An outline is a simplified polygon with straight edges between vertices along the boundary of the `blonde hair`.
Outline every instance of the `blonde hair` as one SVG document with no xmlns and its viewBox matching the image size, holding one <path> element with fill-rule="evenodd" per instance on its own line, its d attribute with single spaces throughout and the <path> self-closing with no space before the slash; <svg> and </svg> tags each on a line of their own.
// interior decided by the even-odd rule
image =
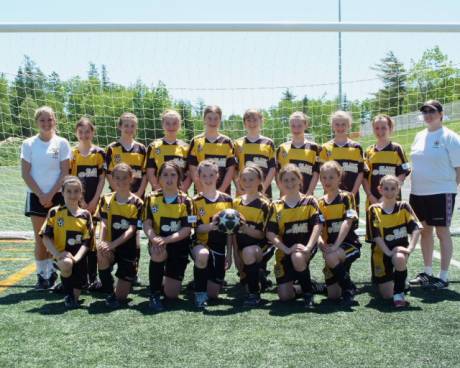
<svg viewBox="0 0 460 368">
<path fill-rule="evenodd" d="M 303 181 L 303 177 L 301 173 L 299 168 L 295 165 L 293 164 L 289 164 L 287 165 L 281 169 L 278 175 L 278 180 L 281 182 L 284 176 L 288 173 L 293 173 L 301 182 L 302 185 Z"/>
<path fill-rule="evenodd" d="M 204 110 L 203 115 L 203 119 L 205 118 L 208 113 L 212 113 L 213 112 L 217 114 L 218 114 L 219 118 L 222 119 L 222 110 L 219 106 L 215 105 L 210 105 L 212 106 L 207 106 Z"/>
<path fill-rule="evenodd" d="M 388 115 L 384 114 L 378 114 L 377 117 L 376 115 L 372 121 L 372 127 L 375 127 L 375 123 L 379 120 L 384 120 L 386 121 L 390 131 L 392 132 L 394 128 L 395 124 L 393 119 Z"/>
<path fill-rule="evenodd" d="M 66 175 L 68 176 L 65 176 L 62 185 L 62 192 L 64 192 L 67 185 L 73 184 L 77 184 L 80 188 L 80 189 L 83 193 L 83 185 L 81 181 L 78 177 L 70 175 Z"/>
<path fill-rule="evenodd" d="M 219 174 L 219 168 L 216 162 L 212 160 L 208 159 L 200 162 L 197 168 L 198 174 L 199 175 L 200 175 L 203 169 L 206 168 L 210 168 L 218 174 Z"/>
<path fill-rule="evenodd" d="M 133 176 L 133 170 L 130 165 L 129 165 L 125 163 L 120 163 L 116 165 L 115 166 L 112 171 L 112 176 L 114 176 L 115 172 L 124 172 L 128 173 L 129 177 L 132 178 Z"/>
<path fill-rule="evenodd" d="M 396 184 L 399 189 L 401 185 L 401 184 L 399 180 L 396 176 L 392 175 L 385 175 L 385 176 L 381 178 L 379 185 L 382 186 L 386 183 L 392 183 Z"/>
<path fill-rule="evenodd" d="M 136 125 L 138 125 L 138 120 L 137 116 L 133 113 L 129 112 L 125 112 L 119 117 L 118 121 L 118 125 L 119 127 L 122 125 L 123 121 L 127 120 L 131 120 L 135 121 Z"/>
<path fill-rule="evenodd" d="M 252 108 L 245 110 L 243 117 L 243 122 L 244 122 L 252 116 L 254 116 L 258 118 L 262 121 L 263 121 L 263 116 L 261 112 L 256 109 Z"/>
<path fill-rule="evenodd" d="M 176 118 L 179 122 L 180 124 L 182 119 L 180 114 L 176 111 L 172 109 L 167 109 L 162 113 L 161 118 L 162 124 L 166 118 L 171 117 Z"/>
<path fill-rule="evenodd" d="M 42 106 L 38 108 L 37 108 L 34 113 L 34 120 L 37 122 L 41 114 L 46 113 L 50 114 L 54 119 L 56 122 L 56 115 L 53 109 L 54 108 L 52 108 L 48 106 Z"/>
<path fill-rule="evenodd" d="M 341 178 L 343 174 L 343 169 L 337 161 L 331 160 L 332 161 L 328 161 L 323 164 L 320 169 L 320 174 L 329 171 L 335 171 L 337 174 L 339 178 Z"/>
<path fill-rule="evenodd" d="M 289 121 L 293 120 L 294 119 L 298 119 L 304 122 L 305 125 L 308 126 L 310 125 L 310 117 L 303 112 L 301 111 L 294 111 L 289 117 Z"/>
<path fill-rule="evenodd" d="M 350 113 L 345 111 L 339 110 L 332 114 L 330 118 L 330 121 L 331 127 L 335 119 L 343 119 L 347 121 L 348 128 L 350 129 L 352 125 L 352 117 Z"/>
</svg>

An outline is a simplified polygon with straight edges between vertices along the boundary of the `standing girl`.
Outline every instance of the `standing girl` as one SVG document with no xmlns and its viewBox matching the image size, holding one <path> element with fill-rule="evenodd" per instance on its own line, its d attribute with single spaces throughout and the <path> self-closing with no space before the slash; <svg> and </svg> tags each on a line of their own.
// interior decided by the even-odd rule
<svg viewBox="0 0 460 368">
<path fill-rule="evenodd" d="M 136 240 L 136 231 L 142 228 L 142 200 L 130 191 L 133 179 L 133 169 L 125 163 L 115 165 L 112 171 L 112 181 L 116 189 L 114 193 L 106 194 L 101 198 L 99 214 L 101 221 L 101 239 L 97 245 L 97 250 L 99 274 L 103 290 L 110 293 L 106 300 L 106 305 L 112 308 L 117 308 L 125 302 L 132 285 L 136 278 L 137 274 L 138 262 Z M 111 273 L 114 262 L 118 265 L 116 275 L 118 280 L 114 290 L 114 281 Z"/>
<path fill-rule="evenodd" d="M 226 270 L 230 268 L 232 261 L 232 254 L 233 236 L 218 231 L 218 214 L 225 209 L 232 208 L 232 198 L 227 194 L 216 189 L 219 173 L 219 169 L 215 161 L 205 160 L 198 165 L 197 173 L 200 184 L 199 184 L 203 191 L 193 198 L 195 215 L 197 219 L 196 226 L 196 241 L 192 250 L 192 254 L 194 261 L 195 303 L 197 308 L 202 309 L 206 307 L 208 298 L 216 299 L 223 285 Z"/>
<path fill-rule="evenodd" d="M 361 245 L 355 231 L 358 227 L 358 217 L 354 201 L 354 197 L 351 193 L 340 190 L 339 187 L 343 171 L 340 165 L 334 161 L 328 161 L 320 168 L 320 179 L 324 189 L 325 194 L 319 201 L 319 207 L 324 217 L 325 223 L 324 225 L 320 244 L 326 264 L 324 270 L 327 289 L 329 299 L 338 299 L 342 296 L 342 302 L 344 306 L 348 306 L 352 305 L 355 288 L 350 278 L 350 268 L 352 263 L 360 257 L 360 251 Z"/>
<path fill-rule="evenodd" d="M 36 290 L 48 289 L 54 285 L 58 275 L 54 272 L 53 262 L 43 243 L 39 233 L 45 221 L 49 208 L 64 203 L 60 192 L 63 179 L 69 172 L 69 165 L 71 150 L 68 141 L 56 134 L 56 115 L 51 107 L 44 106 L 36 109 L 34 117 L 39 129 L 39 133 L 23 142 L 21 149 L 21 165 L 22 177 L 28 188 L 26 199 L 25 215 L 31 218 L 35 239 L 35 254 L 37 277 Z"/>
<path fill-rule="evenodd" d="M 94 216 L 105 182 L 105 153 L 103 149 L 94 145 L 93 142 L 95 131 L 95 127 L 91 120 L 87 117 L 83 117 L 76 123 L 76 134 L 78 141 L 78 145 L 72 149 L 72 158 L 70 164 L 70 174 L 79 178 L 83 185 L 83 196 L 81 202 L 81 207 L 88 210 Z M 91 245 L 87 255 L 88 287 L 89 290 L 98 289 L 100 284 L 97 280 L 97 254 L 95 241 Z"/>
<path fill-rule="evenodd" d="M 280 170 L 278 181 L 284 194 L 282 198 L 274 202 L 272 211 L 267 230 L 267 238 L 277 249 L 275 253 L 275 274 L 278 285 L 278 293 L 280 300 L 285 301 L 295 298 L 296 294 L 293 283 L 296 279 L 301 287 L 306 307 L 311 308 L 314 304 L 309 264 L 317 249 L 317 244 L 323 225 L 323 220 L 316 201 L 313 196 L 306 196 L 300 192 L 302 185 L 302 176 L 299 169 L 292 163 Z"/>
<path fill-rule="evenodd" d="M 86 259 L 85 255 L 92 245 L 94 238 L 91 213 L 87 210 L 80 208 L 79 203 L 82 199 L 83 189 L 81 181 L 76 176 L 67 176 L 64 180 L 62 187 L 62 191 L 64 199 L 64 205 L 54 207 L 49 211 L 48 216 L 40 234 L 47 249 L 57 261 L 57 266 L 60 271 L 62 283 L 65 294 L 65 306 L 68 308 L 74 308 L 79 307 L 79 298 L 82 287 L 86 285 L 87 281 Z"/>
<path fill-rule="evenodd" d="M 233 143 L 230 138 L 224 135 L 220 134 L 219 130 L 222 117 L 222 110 L 217 106 L 209 106 L 205 108 L 203 117 L 205 128 L 205 132 L 193 138 L 190 144 L 190 148 L 188 157 L 188 161 L 191 177 L 195 185 L 197 192 L 203 191 L 198 175 L 197 168 L 200 162 L 204 161 L 205 159 L 214 161 L 218 167 L 219 173 L 217 184 L 217 189 L 221 192 L 230 194 L 230 186 L 234 176 L 236 162 Z"/>
<path fill-rule="evenodd" d="M 364 166 L 363 151 L 361 145 L 347 137 L 352 125 L 352 117 L 348 112 L 342 111 L 336 111 L 331 117 L 331 125 L 334 136 L 334 138 L 323 145 L 320 155 L 320 159 L 322 163 L 333 160 L 339 163 L 343 170 L 343 174 L 340 186 L 340 189 L 350 192 L 354 195 L 357 208 L 359 208 L 359 189 L 363 180 Z"/>
<path fill-rule="evenodd" d="M 288 164 L 293 164 L 298 167 L 302 174 L 303 182 L 301 192 L 308 195 L 313 195 L 316 186 L 318 181 L 319 173 L 319 157 L 321 149 L 316 143 L 310 141 L 305 138 L 305 132 L 309 127 L 310 121 L 309 117 L 302 112 L 297 111 L 291 114 L 289 119 L 289 123 L 292 137 L 291 141 L 281 144 L 276 151 L 276 159 L 278 172 Z"/>
<path fill-rule="evenodd" d="M 187 165 L 187 157 L 189 149 L 189 145 L 176 137 L 179 132 L 181 127 L 181 116 L 177 111 L 171 110 L 166 110 L 162 115 L 162 124 L 165 136 L 154 141 L 148 146 L 146 158 L 146 169 L 148 181 L 154 190 L 161 188 L 157 180 L 157 174 L 159 169 L 165 162 L 174 161 L 184 174 L 183 179 L 180 186 L 182 191 L 187 192 L 191 182 L 191 178 L 186 171 Z"/>
<path fill-rule="evenodd" d="M 236 234 L 236 246 L 244 265 L 244 271 L 246 275 L 249 294 L 245 302 L 246 306 L 256 306 L 260 304 L 260 274 L 263 269 L 262 263 L 265 251 L 268 246 L 265 237 L 265 229 L 269 218 L 271 206 L 270 202 L 262 193 L 263 174 L 260 169 L 254 166 L 246 166 L 240 174 L 239 181 L 240 189 L 245 193 L 233 200 L 233 208 L 239 212 L 243 220 L 238 232 Z"/>
<path fill-rule="evenodd" d="M 161 189 L 150 194 L 146 199 L 144 207 L 144 231 L 149 240 L 149 252 L 151 257 L 149 267 L 150 297 L 149 307 L 156 312 L 164 309 L 160 296 L 164 277 L 164 293 L 167 298 L 174 299 L 178 297 L 187 264 L 190 247 L 190 240 L 191 228 L 194 222 L 192 200 L 184 193 L 179 190 L 182 179 L 182 171 L 176 163 L 169 161 L 162 164 L 159 169 L 156 181 Z"/>
</svg>

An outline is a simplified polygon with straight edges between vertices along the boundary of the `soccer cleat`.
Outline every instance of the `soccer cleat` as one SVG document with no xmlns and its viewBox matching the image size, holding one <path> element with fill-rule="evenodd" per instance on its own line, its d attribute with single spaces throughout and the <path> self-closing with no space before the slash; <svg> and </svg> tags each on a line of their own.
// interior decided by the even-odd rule
<svg viewBox="0 0 460 368">
<path fill-rule="evenodd" d="M 343 307 L 351 307 L 354 303 L 354 296 L 352 290 L 347 290 L 343 292 L 342 297 L 340 304 Z"/>
<path fill-rule="evenodd" d="M 71 309 L 75 309 L 80 307 L 80 304 L 78 300 L 76 300 L 74 295 L 66 295 L 64 299 L 64 304 L 66 308 Z"/>
<path fill-rule="evenodd" d="M 155 294 L 150 296 L 149 299 L 149 307 L 152 311 L 157 312 L 165 311 L 163 310 L 165 309 L 161 301 L 160 294 L 158 293 Z"/>
<path fill-rule="evenodd" d="M 207 306 L 208 296 L 207 292 L 195 292 L 195 304 L 196 308 L 204 310 Z"/>
<path fill-rule="evenodd" d="M 244 306 L 251 307 L 255 307 L 259 305 L 260 305 L 261 301 L 260 295 L 255 293 L 253 294 L 249 294 L 245 301 L 244 302 Z"/>
<path fill-rule="evenodd" d="M 431 281 L 433 277 L 429 275 L 424 272 L 420 273 L 415 277 L 416 278 L 410 280 L 409 283 L 409 285 L 414 286 L 421 286 L 425 287 L 426 286 L 430 286 Z"/>
<path fill-rule="evenodd" d="M 325 283 L 318 282 L 312 279 L 311 283 L 312 285 L 312 292 L 315 294 L 324 294 L 327 292 L 327 288 Z"/>
<path fill-rule="evenodd" d="M 95 280 L 95 281 L 89 284 L 87 288 L 88 291 L 95 292 L 99 292 L 103 290 L 102 284 L 99 280 Z"/>
<path fill-rule="evenodd" d="M 266 272 L 262 272 L 260 275 L 260 283 L 261 291 L 263 292 L 268 290 L 273 287 L 273 282 L 269 279 L 265 273 Z"/>
<path fill-rule="evenodd" d="M 49 289 L 49 281 L 41 276 L 40 274 L 37 274 L 37 282 L 34 287 L 35 290 L 40 291 Z"/>
<path fill-rule="evenodd" d="M 310 309 L 314 307 L 314 294 L 310 293 L 304 293 L 304 300 L 306 308 Z"/>
<path fill-rule="evenodd" d="M 442 279 L 435 277 L 431 277 L 431 281 L 429 287 L 430 289 L 434 290 L 438 290 L 448 288 L 449 284 L 449 282 L 447 281 L 443 281 Z"/>
<path fill-rule="evenodd" d="M 106 306 L 112 309 L 116 309 L 121 307 L 121 304 L 119 300 L 117 299 L 115 294 L 110 294 L 105 300 L 105 302 Z"/>
<path fill-rule="evenodd" d="M 58 283 L 54 285 L 51 289 L 53 293 L 60 294 L 65 294 L 64 288 L 62 283 Z"/>
<path fill-rule="evenodd" d="M 56 272 L 52 272 L 51 275 L 48 280 L 48 284 L 49 284 L 48 288 L 52 289 L 54 286 L 58 278 L 58 274 Z"/>
</svg>

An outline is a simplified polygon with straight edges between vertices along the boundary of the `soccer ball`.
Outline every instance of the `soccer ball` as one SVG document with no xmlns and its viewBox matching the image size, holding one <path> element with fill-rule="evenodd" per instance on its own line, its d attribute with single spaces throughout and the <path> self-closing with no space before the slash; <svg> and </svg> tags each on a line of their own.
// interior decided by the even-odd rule
<svg viewBox="0 0 460 368">
<path fill-rule="evenodd" d="M 240 217 L 239 212 L 233 209 L 225 209 L 219 213 L 219 220 L 218 227 L 219 231 L 223 232 L 227 234 L 234 234 L 238 229 L 240 225 Z"/>
</svg>

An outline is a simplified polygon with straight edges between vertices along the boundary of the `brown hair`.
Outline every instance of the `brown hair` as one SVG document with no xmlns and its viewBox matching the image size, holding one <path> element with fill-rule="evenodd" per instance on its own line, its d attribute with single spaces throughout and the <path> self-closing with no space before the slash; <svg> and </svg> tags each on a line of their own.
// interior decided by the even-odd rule
<svg viewBox="0 0 460 368">
<path fill-rule="evenodd" d="M 392 182 L 396 184 L 399 189 L 401 186 L 401 184 L 399 180 L 396 176 L 392 175 L 385 175 L 385 176 L 381 178 L 379 185 L 382 186 L 386 183 L 390 183 Z"/>
<path fill-rule="evenodd" d="M 115 166 L 112 171 L 112 175 L 114 175 L 115 172 L 127 172 L 130 178 L 134 177 L 133 176 L 133 170 L 130 165 L 129 165 L 125 163 L 120 163 L 116 165 Z"/>
<path fill-rule="evenodd" d="M 298 119 L 304 122 L 304 124 L 308 127 L 310 124 L 310 117 L 301 111 L 294 111 L 289 117 L 289 122 L 294 119 Z"/>
<path fill-rule="evenodd" d="M 118 122 L 118 126 L 119 128 L 122 124 L 124 120 L 134 120 L 137 126 L 138 122 L 138 120 L 137 116 L 133 113 L 129 112 L 125 112 L 119 117 Z"/>
<path fill-rule="evenodd" d="M 300 181 L 302 185 L 303 182 L 303 177 L 301 173 L 299 168 L 296 165 L 292 164 L 288 164 L 281 169 L 278 175 L 278 180 L 281 182 L 284 176 L 288 173 L 293 173 Z"/>
<path fill-rule="evenodd" d="M 89 126 L 92 132 L 96 131 L 95 126 L 89 117 L 83 116 L 76 122 L 75 129 L 76 130 L 80 127 Z"/>
<path fill-rule="evenodd" d="M 378 114 L 377 117 L 376 115 L 372 121 L 372 127 L 375 127 L 375 123 L 379 120 L 386 120 L 388 126 L 390 131 L 392 132 L 395 126 L 394 121 L 389 115 L 383 114 Z"/>
<path fill-rule="evenodd" d="M 337 161 L 331 160 L 332 161 L 328 161 L 323 164 L 320 169 L 320 173 L 321 173 L 332 170 L 336 172 L 339 178 L 341 178 L 343 174 L 343 169 Z"/>
<path fill-rule="evenodd" d="M 263 188 L 262 182 L 264 181 L 264 175 L 261 169 L 257 166 L 253 164 L 248 164 L 250 165 L 245 166 L 240 175 L 241 176 L 246 173 L 255 173 L 260 182 L 258 189 L 259 192 L 262 192 Z"/>
<path fill-rule="evenodd" d="M 198 170 L 198 175 L 200 175 L 203 169 L 203 168 L 208 167 L 212 169 L 218 174 L 219 174 L 219 168 L 216 162 L 212 160 L 208 159 L 201 161 L 198 165 L 197 172 Z"/>
<path fill-rule="evenodd" d="M 220 119 L 222 119 L 222 110 L 219 106 L 215 105 L 209 105 L 211 106 L 206 106 L 203 113 L 203 119 L 205 118 L 208 113 L 216 113 L 218 114 Z"/>
<path fill-rule="evenodd" d="M 37 121 L 42 113 L 47 113 L 51 115 L 54 119 L 56 122 L 56 115 L 54 111 L 51 107 L 47 106 L 42 106 L 38 108 L 37 108 L 34 113 L 34 120 Z"/>
<path fill-rule="evenodd" d="M 182 119 L 180 114 L 176 111 L 172 109 L 167 109 L 162 113 L 161 118 L 162 124 L 167 117 L 172 117 L 176 118 L 179 122 L 180 124 Z"/>
<path fill-rule="evenodd" d="M 172 161 L 168 161 L 163 163 L 158 171 L 157 176 L 158 181 L 163 172 L 166 168 L 171 168 L 176 172 L 178 177 L 177 186 L 179 188 L 182 181 L 182 172 L 181 168 L 174 162 Z"/>
<path fill-rule="evenodd" d="M 78 177 L 70 175 L 66 175 L 68 176 L 65 176 L 62 184 L 62 192 L 66 191 L 65 190 L 65 187 L 70 184 L 78 184 L 80 188 L 80 189 L 83 193 L 83 185 L 81 181 Z"/>
<path fill-rule="evenodd" d="M 248 119 L 253 116 L 256 117 L 262 121 L 263 121 L 263 116 L 261 112 L 256 109 L 252 108 L 245 110 L 243 117 L 243 122 L 244 122 Z"/>
</svg>

